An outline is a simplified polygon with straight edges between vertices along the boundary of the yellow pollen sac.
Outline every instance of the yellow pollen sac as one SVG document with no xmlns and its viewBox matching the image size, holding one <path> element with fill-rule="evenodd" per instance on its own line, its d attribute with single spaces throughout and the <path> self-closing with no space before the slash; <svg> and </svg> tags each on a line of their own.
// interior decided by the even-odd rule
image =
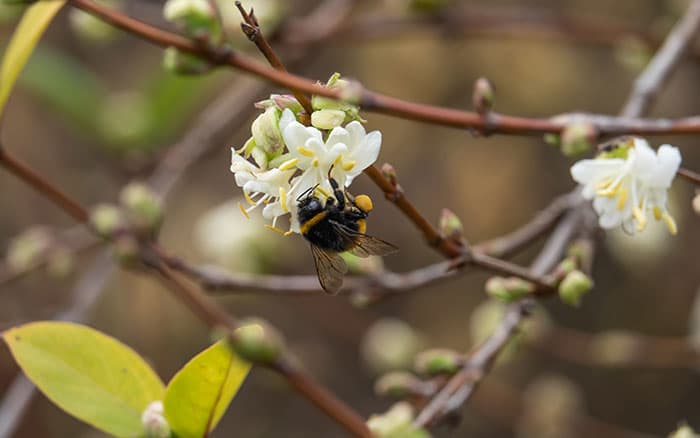
<svg viewBox="0 0 700 438">
<path fill-rule="evenodd" d="M 319 186 L 320 187 L 316 187 L 315 191 L 320 192 L 323 197 L 328 198 L 330 195 L 326 190 Z"/>
<path fill-rule="evenodd" d="M 252 199 L 248 193 L 244 191 L 243 193 L 245 198 L 246 202 L 252 206 L 255 206 L 256 204 L 256 202 L 252 200 Z"/>
<path fill-rule="evenodd" d="M 355 205 L 362 211 L 366 213 L 369 213 L 373 208 L 373 204 L 371 198 L 368 196 L 363 194 L 355 197 Z"/>
<path fill-rule="evenodd" d="M 658 207 L 654 207 L 653 209 L 653 213 L 655 218 L 657 221 L 662 219 L 662 212 L 660 208 Z"/>
<path fill-rule="evenodd" d="M 269 230 L 276 232 L 282 235 L 286 235 L 284 231 L 276 227 L 272 226 L 268 224 L 265 224 L 264 227 Z"/>
<path fill-rule="evenodd" d="M 248 214 L 246 210 L 245 210 L 243 206 L 239 201 L 238 205 L 241 212 L 246 218 L 246 219 L 250 219 Z"/>
<path fill-rule="evenodd" d="M 355 166 L 356 165 L 356 161 L 352 160 L 347 160 L 349 161 L 344 161 L 342 165 L 342 169 L 347 172 L 348 171 L 352 170 Z"/>
<path fill-rule="evenodd" d="M 312 162 L 312 164 L 314 167 L 318 167 L 319 163 L 319 162 L 318 158 L 314 158 Z"/>
<path fill-rule="evenodd" d="M 334 166 L 339 164 L 342 160 L 342 155 L 339 155 L 334 161 Z"/>
<path fill-rule="evenodd" d="M 291 169 L 295 167 L 299 160 L 298 158 L 294 158 L 284 162 L 279 166 L 279 170 L 283 171 Z"/>
<path fill-rule="evenodd" d="M 623 210 L 626 204 L 628 196 L 628 190 L 624 189 L 620 189 L 619 191 L 618 198 L 617 209 L 619 210 Z"/>
<path fill-rule="evenodd" d="M 290 235 L 294 234 L 294 230 L 293 232 L 291 229 L 289 230 L 283 234 L 285 237 Z"/>
<path fill-rule="evenodd" d="M 640 208 L 636 207 L 633 210 L 633 216 L 637 222 L 637 226 L 636 227 L 637 231 L 643 231 L 646 227 L 648 221 L 646 216 Z"/>
<path fill-rule="evenodd" d="M 602 197 L 609 197 L 611 198 L 617 196 L 619 190 L 615 189 L 608 188 L 606 189 L 601 189 L 596 192 L 596 195 Z"/>
<path fill-rule="evenodd" d="M 297 147 L 297 151 L 302 155 L 308 157 L 313 157 L 314 155 L 313 151 L 310 150 L 302 146 L 298 146 L 300 147 Z"/>
<path fill-rule="evenodd" d="M 667 212 L 663 212 L 662 217 L 663 220 L 669 231 L 671 235 L 676 235 L 678 230 L 677 225 L 675 221 L 671 215 Z"/>
<path fill-rule="evenodd" d="M 287 194 L 284 188 L 280 186 L 279 191 L 280 203 L 284 212 L 288 214 L 289 211 L 286 204 L 287 204 Z"/>
</svg>

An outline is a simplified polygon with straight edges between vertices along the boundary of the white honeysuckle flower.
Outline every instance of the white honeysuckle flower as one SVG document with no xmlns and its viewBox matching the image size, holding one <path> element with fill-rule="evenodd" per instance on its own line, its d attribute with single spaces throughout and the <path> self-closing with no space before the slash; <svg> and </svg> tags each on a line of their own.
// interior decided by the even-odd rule
<svg viewBox="0 0 700 438">
<path fill-rule="evenodd" d="M 382 137 L 379 131 L 367 133 L 360 122 L 354 121 L 343 127 L 337 127 L 332 130 L 324 142 L 321 130 L 313 127 L 307 127 L 298 122 L 291 110 L 285 110 L 280 119 L 280 129 L 288 150 L 292 158 L 297 160 L 296 166 L 303 171 L 302 177 L 304 183 L 299 188 L 303 189 L 326 182 L 329 172 L 332 166 L 331 176 L 336 179 L 341 186 L 349 186 L 354 178 L 376 161 L 380 150 Z M 305 185 L 313 180 L 309 186 Z"/>
<path fill-rule="evenodd" d="M 289 162 L 284 163 L 279 167 L 266 170 L 261 169 L 244 158 L 232 148 L 232 161 L 230 170 L 234 173 L 236 184 L 243 189 L 244 197 L 249 205 L 246 209 L 239 203 L 240 211 L 247 217 L 251 211 L 264 204 L 263 213 L 264 218 L 272 220 L 272 224 L 267 227 L 276 231 L 280 231 L 276 226 L 277 219 L 281 216 L 291 213 L 295 219 L 297 207 L 295 198 L 288 196 L 291 190 L 290 180 L 296 171 L 295 167 Z"/>
<path fill-rule="evenodd" d="M 599 223 L 602 228 L 610 229 L 620 226 L 631 235 L 636 231 L 643 231 L 646 227 L 650 213 L 657 220 L 663 220 L 670 233 L 675 235 L 677 231 L 676 222 L 667 210 L 667 193 L 681 163 L 681 155 L 677 148 L 667 144 L 663 145 L 655 152 L 644 139 L 635 137 L 610 153 L 605 153 L 595 159 L 580 160 L 571 167 L 571 174 L 574 180 L 583 185 L 582 197 L 593 200 L 593 206 L 599 217 Z"/>
</svg>

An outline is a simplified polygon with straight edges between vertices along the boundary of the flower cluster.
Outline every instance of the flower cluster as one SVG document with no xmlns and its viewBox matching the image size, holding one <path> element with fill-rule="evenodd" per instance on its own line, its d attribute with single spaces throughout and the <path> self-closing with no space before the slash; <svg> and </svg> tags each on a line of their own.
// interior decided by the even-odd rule
<svg viewBox="0 0 700 438">
<path fill-rule="evenodd" d="M 681 156 L 677 148 L 667 144 L 663 145 L 655 152 L 643 138 L 632 137 L 626 139 L 611 150 L 602 153 L 595 159 L 588 159 L 577 162 L 571 169 L 571 174 L 575 181 L 583 185 L 582 194 L 584 198 L 593 200 L 593 206 L 599 217 L 599 223 L 602 228 L 614 228 L 620 226 L 627 232 L 631 234 L 642 231 L 646 228 L 650 214 L 657 220 L 663 220 L 671 234 L 677 234 L 677 225 L 667 208 L 667 192 L 680 166 Z"/>
<path fill-rule="evenodd" d="M 329 174 L 342 186 L 348 187 L 356 176 L 376 161 L 380 150 L 382 137 L 379 131 L 367 133 L 361 123 L 352 116 L 347 116 L 351 121 L 344 126 L 336 126 L 329 130 L 313 126 L 305 126 L 296 119 L 301 107 L 293 97 L 275 95 L 258 105 L 267 109 L 254 122 L 251 129 L 253 135 L 240 150 L 232 149 L 231 171 L 235 174 L 235 183 L 242 188 L 248 206 L 239 205 L 245 216 L 258 207 L 263 207 L 262 216 L 272 222 L 266 227 L 284 234 L 299 233 L 297 214 L 298 197 L 313 188 L 322 196 L 328 196 L 332 191 L 328 178 Z M 277 227 L 278 218 L 289 214 L 290 231 L 284 232 Z M 314 107 L 314 114 L 327 109 Z M 339 123 L 346 120 L 341 117 Z"/>
</svg>

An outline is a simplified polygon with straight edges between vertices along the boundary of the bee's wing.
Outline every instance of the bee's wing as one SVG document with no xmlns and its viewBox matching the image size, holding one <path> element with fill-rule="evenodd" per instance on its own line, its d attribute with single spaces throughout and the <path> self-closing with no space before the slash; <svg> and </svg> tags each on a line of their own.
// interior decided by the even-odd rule
<svg viewBox="0 0 700 438">
<path fill-rule="evenodd" d="M 344 260 L 340 257 L 338 253 L 327 251 L 319 247 L 312 244 L 310 245 L 319 281 L 322 287 L 327 293 L 334 294 L 338 292 L 343 282 L 343 276 L 347 271 L 347 266 Z"/>
<path fill-rule="evenodd" d="M 344 237 L 352 248 L 350 252 L 359 257 L 367 257 L 371 255 L 384 256 L 398 251 L 398 247 L 381 239 L 355 231 L 344 225 L 338 222 L 330 220 L 330 222 L 334 227 L 338 234 Z"/>
</svg>

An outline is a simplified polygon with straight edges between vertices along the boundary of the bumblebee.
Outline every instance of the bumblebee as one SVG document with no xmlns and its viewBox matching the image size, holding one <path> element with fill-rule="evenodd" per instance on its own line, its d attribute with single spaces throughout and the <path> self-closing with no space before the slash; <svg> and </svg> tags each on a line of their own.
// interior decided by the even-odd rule
<svg viewBox="0 0 700 438">
<path fill-rule="evenodd" d="M 312 187 L 297 198 L 298 206 L 298 217 L 301 233 L 309 242 L 320 284 L 327 293 L 336 294 L 342 285 L 344 275 L 347 271 L 347 266 L 339 253 L 349 251 L 356 256 L 365 257 L 372 255 L 382 256 L 395 252 L 398 248 L 392 244 L 366 234 L 366 219 L 372 208 L 372 201 L 367 195 L 360 195 L 353 197 L 348 193 L 341 190 L 336 180 L 331 177 L 329 172 L 329 181 L 334 193 L 326 198 L 325 204 L 315 193 L 316 186 Z"/>
</svg>

